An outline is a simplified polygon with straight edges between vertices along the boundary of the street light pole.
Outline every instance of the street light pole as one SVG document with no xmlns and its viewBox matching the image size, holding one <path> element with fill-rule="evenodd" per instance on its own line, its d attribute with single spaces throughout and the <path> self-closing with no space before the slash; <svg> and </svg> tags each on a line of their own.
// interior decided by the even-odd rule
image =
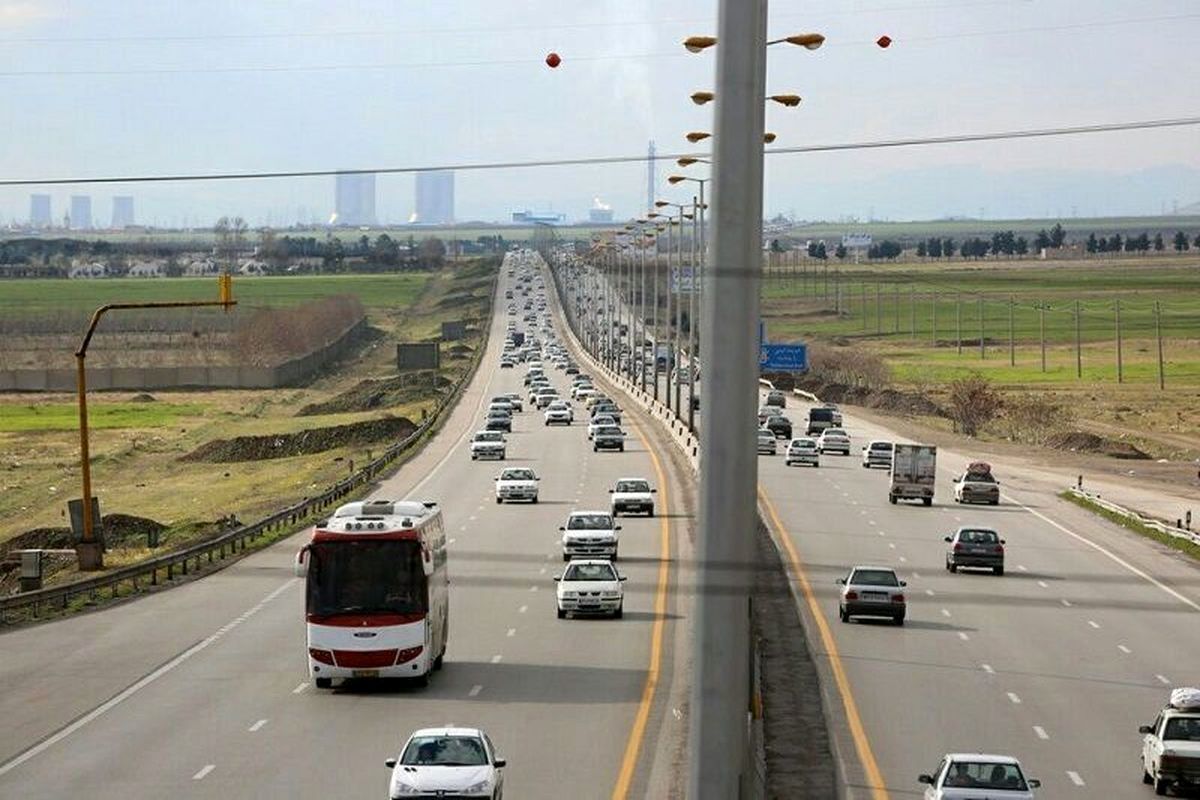
<svg viewBox="0 0 1200 800">
<path fill-rule="evenodd" d="M 758 369 L 755 332 L 760 310 L 760 274 L 757 267 L 761 252 L 766 25 L 767 0 L 720 0 L 718 15 L 717 96 L 714 150 L 714 214 L 713 261 L 706 277 L 702 314 L 706 321 L 701 338 L 708 387 L 722 387 L 706 394 L 706 418 L 721 421 L 701 428 L 701 464 L 697 553 L 699 568 L 689 726 L 688 796 L 694 798 L 734 798 L 739 797 L 750 707 L 750 591 L 756 511 L 757 460 L 754 451 Z"/>
<path fill-rule="evenodd" d="M 668 413 L 671 409 L 671 372 L 675 360 L 675 356 L 672 345 L 672 289 L 674 264 L 672 260 L 673 252 L 673 218 L 668 213 L 667 217 L 667 270 L 665 280 L 666 285 L 665 338 L 667 353 L 665 369 L 665 403 Z"/>
<path fill-rule="evenodd" d="M 698 254 L 703 249 L 697 240 L 702 211 L 695 195 L 693 201 L 694 212 L 693 217 L 693 234 L 691 238 L 691 277 L 688 296 L 688 343 L 687 347 L 689 372 L 689 403 L 687 417 L 688 430 L 694 434 L 695 430 L 694 425 L 696 360 L 695 353 L 696 299 L 699 280 L 699 269 Z"/>
</svg>

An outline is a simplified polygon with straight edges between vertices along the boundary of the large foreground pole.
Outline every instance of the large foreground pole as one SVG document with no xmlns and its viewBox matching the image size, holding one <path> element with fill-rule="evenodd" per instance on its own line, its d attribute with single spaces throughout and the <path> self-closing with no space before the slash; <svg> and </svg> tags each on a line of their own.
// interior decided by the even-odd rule
<svg viewBox="0 0 1200 800">
<path fill-rule="evenodd" d="M 688 784 L 688 798 L 737 798 L 745 763 L 750 693 L 750 590 L 756 520 L 757 465 L 755 447 L 758 365 L 756 336 L 760 305 L 766 22 L 767 0 L 721 0 L 719 7 L 715 123 L 712 257 L 703 294 L 701 344 L 706 374 L 705 416 L 720 423 L 701 425 L 698 575 L 691 695 Z"/>
</svg>

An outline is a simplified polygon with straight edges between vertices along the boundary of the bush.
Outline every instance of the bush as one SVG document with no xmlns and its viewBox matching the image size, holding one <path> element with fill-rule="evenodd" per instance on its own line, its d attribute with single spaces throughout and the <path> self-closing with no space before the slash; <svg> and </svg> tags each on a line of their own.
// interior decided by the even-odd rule
<svg viewBox="0 0 1200 800">
<path fill-rule="evenodd" d="M 1002 397 L 992 386 L 990 381 L 978 373 L 951 382 L 947 406 L 947 411 L 957 430 L 968 436 L 976 436 L 980 428 L 992 421 L 1000 412 L 1004 405 Z"/>
<path fill-rule="evenodd" d="M 998 421 L 1002 434 L 1010 440 L 1039 445 L 1045 444 L 1052 436 L 1073 425 L 1075 417 L 1072 407 L 1058 403 L 1052 395 L 1021 394 L 1005 398 L 1003 409 Z"/>
<path fill-rule="evenodd" d="M 306 354 L 332 342 L 366 316 L 363 305 L 357 297 L 346 295 L 325 298 L 293 307 L 260 309 L 239 326 L 233 337 L 232 345 L 241 357 L 241 363 L 272 366 L 290 358 Z"/>
<path fill-rule="evenodd" d="M 873 391 L 885 388 L 891 384 L 891 372 L 884 360 L 877 355 L 855 348 L 834 348 L 812 344 L 809 349 L 811 375 L 826 383 L 839 384 Z"/>
</svg>

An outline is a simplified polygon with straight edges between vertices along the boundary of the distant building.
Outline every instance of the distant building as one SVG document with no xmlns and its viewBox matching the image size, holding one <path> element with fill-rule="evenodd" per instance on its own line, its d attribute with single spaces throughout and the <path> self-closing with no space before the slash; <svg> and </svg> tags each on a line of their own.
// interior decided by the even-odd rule
<svg viewBox="0 0 1200 800">
<path fill-rule="evenodd" d="M 532 223 L 551 224 L 560 224 L 565 223 L 566 219 L 565 214 L 550 211 L 542 212 L 527 210 L 513 211 L 511 217 L 513 223 L 526 224 Z"/>
<path fill-rule="evenodd" d="M 126 273 L 127 277 L 136 278 L 160 278 L 165 276 L 166 264 L 162 261 L 157 260 L 146 262 L 138 262 L 131 265 Z"/>
<path fill-rule="evenodd" d="M 114 196 L 112 200 L 112 219 L 111 228 L 119 230 L 135 225 L 134 216 L 134 198 L 131 196 Z"/>
<path fill-rule="evenodd" d="M 602 202 L 599 198 L 595 198 L 593 205 L 589 210 L 588 218 L 590 223 L 605 224 L 613 222 L 613 211 L 611 206 Z"/>
<path fill-rule="evenodd" d="M 74 230 L 87 230 L 93 227 L 91 204 L 91 197 L 87 195 L 72 195 L 70 199 L 70 228 Z"/>
<path fill-rule="evenodd" d="M 353 226 L 376 225 L 376 176 L 372 174 L 337 174 L 335 188 L 336 212 L 332 224 Z"/>
<path fill-rule="evenodd" d="M 51 196 L 47 194 L 30 194 L 30 227 L 42 229 L 51 227 L 52 223 Z"/>
<path fill-rule="evenodd" d="M 78 263 L 69 268 L 68 277 L 72 279 L 82 279 L 101 278 L 108 277 L 110 270 L 107 265 L 99 262 L 91 262 L 87 263 Z"/>
<path fill-rule="evenodd" d="M 448 224 L 454 222 L 454 173 L 451 171 L 419 172 L 416 177 L 416 209 L 414 222 L 425 224 Z"/>
</svg>

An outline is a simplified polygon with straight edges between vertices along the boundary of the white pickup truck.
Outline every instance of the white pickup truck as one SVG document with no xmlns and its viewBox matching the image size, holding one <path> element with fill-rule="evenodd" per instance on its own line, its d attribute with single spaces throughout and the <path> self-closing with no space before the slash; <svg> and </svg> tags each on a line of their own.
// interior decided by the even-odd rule
<svg viewBox="0 0 1200 800">
<path fill-rule="evenodd" d="M 1172 692 L 1171 701 L 1158 715 L 1153 724 L 1140 726 L 1139 731 L 1144 735 L 1142 748 L 1143 782 L 1154 786 L 1156 795 L 1165 795 L 1170 788 L 1193 790 L 1200 786 L 1200 689 L 1177 689 Z"/>
</svg>

